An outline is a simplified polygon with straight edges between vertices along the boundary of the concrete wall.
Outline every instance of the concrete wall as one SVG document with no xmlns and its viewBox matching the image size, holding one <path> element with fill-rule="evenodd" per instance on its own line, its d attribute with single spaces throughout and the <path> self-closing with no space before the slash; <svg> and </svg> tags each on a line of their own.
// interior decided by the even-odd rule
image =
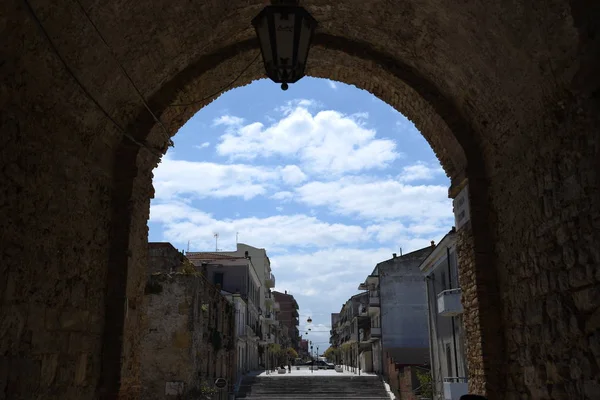
<svg viewBox="0 0 600 400">
<path fill-rule="evenodd" d="M 144 307 L 147 315 L 142 339 L 141 376 L 142 389 L 141 398 L 150 400 L 175 399 L 178 391 L 186 395 L 204 385 L 211 387 L 216 377 L 223 377 L 234 383 L 236 366 L 235 325 L 233 307 L 220 293 L 201 276 L 174 273 L 153 275 L 149 281 L 144 298 Z"/>
<path fill-rule="evenodd" d="M 424 349 L 428 355 L 429 341 L 429 331 L 427 319 L 427 301 L 425 285 L 419 266 L 433 248 L 427 248 L 378 264 L 382 338 L 382 345 L 384 353 L 389 349 L 407 349 L 407 355 L 419 354 L 415 349 Z M 396 362 L 406 364 L 422 364 L 428 360 L 419 356 L 417 359 L 397 359 Z"/>
</svg>

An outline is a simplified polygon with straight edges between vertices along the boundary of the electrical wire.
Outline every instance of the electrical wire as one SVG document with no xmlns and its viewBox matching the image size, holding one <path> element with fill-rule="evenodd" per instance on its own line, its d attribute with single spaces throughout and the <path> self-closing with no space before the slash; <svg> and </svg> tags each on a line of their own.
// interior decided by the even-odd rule
<svg viewBox="0 0 600 400">
<path fill-rule="evenodd" d="M 185 107 L 200 104 L 218 95 L 226 90 L 235 84 L 248 69 L 254 64 L 261 54 L 261 52 L 259 52 L 245 68 L 241 70 L 241 72 L 231 81 L 227 84 L 216 91 L 205 97 L 199 100 L 192 101 L 187 103 L 177 103 L 167 106 L 167 108 L 174 107 Z"/>
<path fill-rule="evenodd" d="M 97 26 L 93 21 L 81 3 L 77 0 L 73 0 L 79 7 L 81 11 L 94 29 L 97 34 L 102 42 L 105 46 L 110 52 L 114 60 L 117 64 L 122 73 L 126 78 L 132 86 L 142 101 L 144 106 L 151 115 L 156 123 L 160 125 L 167 136 L 165 137 L 171 146 L 172 143 L 170 137 L 172 137 L 164 124 L 155 114 L 151 109 L 141 92 L 133 81 L 133 80 L 118 59 L 116 54 L 112 47 L 108 44 L 104 37 Z"/>
<path fill-rule="evenodd" d="M 145 149 L 158 158 L 162 158 L 162 153 L 159 149 L 155 149 L 142 142 L 139 141 L 129 134 L 124 129 L 93 96 L 71 69 L 44 27 L 28 0 L 23 0 L 24 3 L 30 15 L 41 32 L 48 42 L 52 50 L 58 58 L 67 72 L 84 93 L 117 129 L 121 134 L 133 143 L 140 147 Z"/>
</svg>

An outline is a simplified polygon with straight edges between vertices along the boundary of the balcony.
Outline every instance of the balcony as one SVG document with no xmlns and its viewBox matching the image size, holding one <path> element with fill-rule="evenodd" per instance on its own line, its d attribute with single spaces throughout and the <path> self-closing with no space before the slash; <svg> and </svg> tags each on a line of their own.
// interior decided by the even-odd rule
<svg viewBox="0 0 600 400">
<path fill-rule="evenodd" d="M 266 278 L 265 280 L 265 284 L 267 288 L 271 289 L 275 287 L 275 277 L 271 272 Z"/>
<path fill-rule="evenodd" d="M 245 329 L 245 337 L 250 338 L 254 337 L 256 336 L 254 330 L 251 326 L 247 325 L 246 324 L 244 331 Z"/>
<path fill-rule="evenodd" d="M 461 289 L 459 288 L 441 291 L 437 296 L 438 314 L 442 316 L 446 316 L 453 317 L 462 314 L 463 310 L 461 299 Z"/>
<path fill-rule="evenodd" d="M 270 306 L 272 306 L 274 302 L 274 297 L 271 292 L 266 292 L 265 295 L 265 305 Z"/>
<path fill-rule="evenodd" d="M 370 330 L 370 340 L 373 341 L 380 339 L 382 335 L 380 327 L 371 327 Z"/>
<path fill-rule="evenodd" d="M 270 313 L 266 313 L 268 314 L 264 314 L 263 318 L 266 323 L 272 324 L 275 319 L 274 315 Z"/>
<path fill-rule="evenodd" d="M 373 287 L 378 285 L 379 283 L 379 276 L 377 275 L 369 275 L 365 281 L 364 283 L 365 283 L 367 287 Z"/>
<path fill-rule="evenodd" d="M 370 291 L 369 292 L 369 308 L 379 308 L 380 304 L 380 294 L 379 290 L 372 290 Z"/>
<path fill-rule="evenodd" d="M 444 396 L 444 400 L 459 400 L 461 396 L 462 396 L 468 393 L 468 387 L 467 378 L 463 377 L 449 377 L 444 379 L 443 386 Z"/>
<path fill-rule="evenodd" d="M 271 334 L 265 334 L 262 339 L 258 342 L 262 345 L 265 345 L 275 343 L 275 336 Z"/>
<path fill-rule="evenodd" d="M 360 343 L 362 344 L 366 343 L 370 343 L 370 330 L 366 329 L 359 334 Z"/>
</svg>

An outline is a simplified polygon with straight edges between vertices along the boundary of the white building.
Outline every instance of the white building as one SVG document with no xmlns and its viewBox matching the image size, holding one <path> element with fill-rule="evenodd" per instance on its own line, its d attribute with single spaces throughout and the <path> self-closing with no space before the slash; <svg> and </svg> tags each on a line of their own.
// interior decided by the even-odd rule
<svg viewBox="0 0 600 400">
<path fill-rule="evenodd" d="M 256 305 L 259 322 L 257 327 L 250 325 L 258 337 L 259 344 L 263 346 L 263 350 L 259 352 L 257 365 L 265 365 L 266 357 L 260 355 L 265 353 L 264 347 L 271 343 L 275 342 L 279 332 L 279 325 L 276 315 L 280 305 L 274 299 L 270 291 L 275 287 L 275 277 L 272 273 L 271 269 L 270 260 L 265 249 L 255 247 L 241 243 L 237 243 L 235 251 L 226 251 L 215 253 L 209 253 L 223 257 L 231 257 L 248 259 L 253 267 L 253 270 L 260 284 L 259 287 L 258 297 L 254 303 Z M 206 253 L 187 252 L 187 256 L 193 258 L 197 255 Z"/>
<path fill-rule="evenodd" d="M 461 291 L 458 281 L 458 262 L 456 250 L 456 234 L 454 228 L 442 240 L 420 266 L 425 278 L 428 303 L 428 318 L 430 337 L 430 352 L 432 377 L 434 384 L 435 399 L 444 400 L 459 400 L 462 395 L 467 394 L 467 368 L 464 343 L 464 331 L 462 317 Z"/>
</svg>

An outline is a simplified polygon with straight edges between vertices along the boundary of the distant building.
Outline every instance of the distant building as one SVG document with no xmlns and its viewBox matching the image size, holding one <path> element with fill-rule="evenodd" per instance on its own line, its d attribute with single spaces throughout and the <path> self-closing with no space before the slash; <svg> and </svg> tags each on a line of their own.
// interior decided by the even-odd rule
<svg viewBox="0 0 600 400">
<path fill-rule="evenodd" d="M 430 346 L 431 371 L 434 384 L 435 399 L 446 400 L 446 399 L 457 400 L 462 395 L 467 393 L 467 367 L 464 342 L 465 336 L 462 317 L 461 289 L 458 282 L 458 259 L 456 251 L 456 234 L 454 228 L 442 240 L 435 249 L 421 264 L 420 268 L 426 279 L 426 293 L 428 301 L 428 314 L 431 348 Z"/>
<path fill-rule="evenodd" d="M 299 324 L 299 314 L 298 312 L 299 306 L 293 295 L 287 293 L 287 290 L 283 293 L 272 291 L 275 300 L 279 305 L 279 310 L 277 319 L 281 325 L 287 328 L 287 333 L 289 341 L 290 347 L 297 351 L 299 347 L 300 333 L 298 328 Z"/>
<path fill-rule="evenodd" d="M 331 326 L 329 344 L 330 342 L 331 347 L 336 348 L 338 348 L 340 344 L 339 325 L 340 318 L 340 314 L 338 313 L 331 313 Z"/>
<path fill-rule="evenodd" d="M 340 358 L 344 365 L 353 369 L 360 369 L 359 358 L 361 345 L 359 332 L 363 332 L 369 324 L 369 320 L 366 314 L 361 312 L 368 302 L 368 293 L 361 293 L 353 296 L 343 305 L 339 313 L 339 319 L 336 324 L 336 329 L 335 331 L 337 346 L 340 350 Z M 332 341 L 330 336 L 330 342 Z"/>
<path fill-rule="evenodd" d="M 280 331 L 276 317 L 276 309 L 278 305 L 269 291 L 275 286 L 275 277 L 272 273 L 270 264 L 270 260 L 265 249 L 261 248 L 257 248 L 246 244 L 238 243 L 235 251 L 222 251 L 210 253 L 204 252 L 187 252 L 186 256 L 193 258 L 197 256 L 205 256 L 209 254 L 216 257 L 232 257 L 245 258 L 250 260 L 261 284 L 259 291 L 259 297 L 257 305 L 260 326 L 254 332 L 258 332 L 260 337 L 259 344 L 263 348 L 259 353 L 259 365 L 265 365 L 267 359 L 264 357 L 266 346 L 275 342 L 276 338 Z"/>
<path fill-rule="evenodd" d="M 422 261 L 435 249 L 433 245 L 399 256 L 394 253 L 391 259 L 378 263 L 371 274 L 358 286 L 359 290 L 367 290 L 368 299 L 366 313 L 370 319 L 370 328 L 368 333 L 361 338 L 361 342 L 370 342 L 371 346 L 369 355 L 369 346 L 365 345 L 360 347 L 360 357 L 365 364 L 371 359 L 373 372 L 386 374 L 389 364 L 387 358 L 393 358 L 396 364 L 409 365 L 429 365 L 429 335 L 427 319 L 428 312 L 424 278 L 419 268 Z"/>
<path fill-rule="evenodd" d="M 241 368 L 241 374 L 249 371 L 258 369 L 259 363 L 259 354 L 258 343 L 262 335 L 259 306 L 261 299 L 260 295 L 261 283 L 251 259 L 244 257 L 233 256 L 220 253 L 188 253 L 188 258 L 211 283 L 221 289 L 221 293 L 229 299 L 236 307 L 236 320 L 237 345 L 240 351 L 236 364 Z"/>
</svg>

